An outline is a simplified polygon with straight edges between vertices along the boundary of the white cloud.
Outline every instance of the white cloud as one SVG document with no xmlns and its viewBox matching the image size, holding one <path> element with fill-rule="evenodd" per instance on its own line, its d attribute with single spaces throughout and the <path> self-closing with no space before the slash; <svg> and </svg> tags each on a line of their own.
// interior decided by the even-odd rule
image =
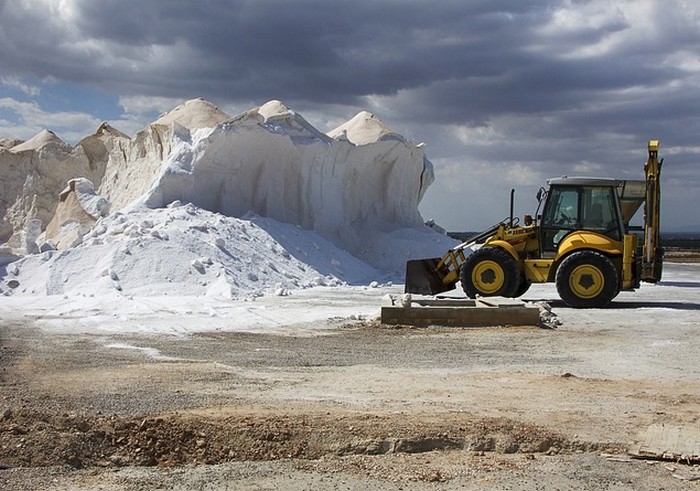
<svg viewBox="0 0 700 491">
<path fill-rule="evenodd" d="M 667 58 L 664 64 L 671 68 L 676 67 L 686 72 L 694 74 L 700 74 L 700 56 L 697 52 L 685 50 L 681 50 L 671 55 Z"/>
<path fill-rule="evenodd" d="M 583 161 L 572 166 L 573 171 L 572 175 L 576 174 L 581 175 L 601 175 L 607 171 L 602 164 L 587 161 Z"/>
<path fill-rule="evenodd" d="M 108 121 L 110 125 L 129 135 L 133 136 L 144 128 L 158 117 L 158 115 L 171 110 L 186 101 L 167 97 L 149 96 L 120 96 L 119 103 L 124 112 L 117 118 Z"/>
<path fill-rule="evenodd" d="M 6 97 L 0 99 L 0 109 L 5 109 L 15 114 L 16 118 L 14 122 L 8 121 L 0 123 L 0 135 L 28 140 L 45 128 L 53 131 L 62 139 L 68 143 L 74 144 L 83 137 L 95 131 L 101 122 L 93 116 L 85 113 L 71 111 L 51 112 L 45 111 L 35 102 L 24 102 Z"/>
<path fill-rule="evenodd" d="M 555 9 L 550 22 L 541 29 L 542 33 L 554 35 L 585 31 L 596 31 L 603 30 L 610 26 L 625 22 L 626 17 L 623 12 L 624 7 L 630 7 L 629 0 L 625 1 L 615 0 L 598 0 L 583 2 L 568 0 L 561 3 L 559 7 Z M 642 0 L 634 0 L 635 8 L 646 10 L 649 3 Z"/>
<path fill-rule="evenodd" d="M 36 97 L 41 93 L 41 89 L 36 86 L 27 84 L 23 82 L 20 78 L 16 77 L 6 76 L 2 76 L 0 79 L 0 83 L 4 86 L 9 88 L 16 89 L 31 97 Z"/>
<path fill-rule="evenodd" d="M 129 118 L 133 117 L 136 118 L 151 117 L 154 113 L 159 114 L 170 110 L 184 102 L 183 100 L 169 97 L 147 96 L 133 95 L 131 96 L 121 96 L 119 99 L 119 104 L 124 110 L 124 115 Z"/>
<path fill-rule="evenodd" d="M 649 25 L 653 18 L 653 2 L 648 0 L 594 0 L 586 2 L 578 2 L 574 0 L 567 0 L 560 3 L 554 10 L 548 23 L 536 30 L 540 41 L 533 43 L 532 50 L 549 53 L 559 58 L 573 60 L 601 57 L 612 52 L 622 43 L 628 43 L 631 38 L 640 38 L 653 34 L 655 30 L 653 25 Z"/>
</svg>

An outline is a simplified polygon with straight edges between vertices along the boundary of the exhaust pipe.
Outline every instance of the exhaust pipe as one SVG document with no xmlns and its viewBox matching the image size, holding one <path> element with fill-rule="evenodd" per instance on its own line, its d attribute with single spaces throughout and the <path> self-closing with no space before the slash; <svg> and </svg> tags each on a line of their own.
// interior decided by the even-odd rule
<svg viewBox="0 0 700 491">
<path fill-rule="evenodd" d="M 515 190 L 513 187 L 510 192 L 510 205 L 509 224 L 510 228 L 513 228 L 514 224 L 514 198 Z"/>
</svg>

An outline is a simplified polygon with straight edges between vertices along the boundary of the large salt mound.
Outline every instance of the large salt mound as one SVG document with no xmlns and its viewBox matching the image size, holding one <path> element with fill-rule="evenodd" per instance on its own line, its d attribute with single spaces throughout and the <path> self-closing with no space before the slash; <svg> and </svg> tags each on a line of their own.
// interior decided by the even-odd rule
<svg viewBox="0 0 700 491">
<path fill-rule="evenodd" d="M 362 284 L 374 280 L 402 280 L 407 259 L 440 255 L 456 242 L 425 227 L 417 206 L 434 175 L 422 145 L 414 145 L 366 111 L 326 135 L 279 101 L 272 101 L 231 119 L 205 100 L 197 99 L 176 107 L 132 138 L 105 124 L 72 149 L 47 131 L 11 149 L 0 148 L 0 163 L 11 171 L 0 182 L 9 191 L 0 200 L 0 216 L 15 238 L 25 224 L 48 223 L 58 203 L 58 195 L 69 179 L 88 178 L 98 189 L 95 199 L 107 198 L 114 213 L 98 220 L 92 231 L 78 234 L 67 250 L 46 252 L 0 267 L 0 292 L 7 294 L 88 294 L 108 291 L 128 295 L 212 295 L 230 297 L 328 284 Z M 4 262 L 12 261 L 15 251 L 5 247 Z M 181 207 L 168 207 L 171 202 L 189 203 Z"/>
<path fill-rule="evenodd" d="M 153 210 L 144 208 L 125 213 L 114 213 L 98 221 L 92 232 L 86 235 L 81 245 L 65 251 L 53 251 L 31 256 L 6 266 L 6 283 L 14 284 L 14 294 L 65 295 L 101 295 L 111 293 L 142 296 L 163 295 L 210 295 L 226 298 L 264 294 L 285 294 L 290 290 L 322 285 L 335 286 L 351 283 L 367 283 L 379 277 L 380 273 L 317 235 L 290 224 L 283 224 L 261 217 L 233 218 L 203 210 L 189 204 Z"/>
<path fill-rule="evenodd" d="M 384 241 L 387 233 L 406 228 L 423 228 L 423 221 L 418 211 L 418 204 L 428 185 L 434 180 L 432 165 L 425 157 L 423 149 L 392 133 L 393 138 L 385 138 L 389 131 L 375 131 L 378 120 L 364 116 L 351 126 L 356 134 L 373 134 L 379 138 L 371 142 L 365 137 L 361 146 L 344 139 L 334 139 L 318 131 L 300 116 L 277 101 L 272 101 L 256 110 L 250 111 L 205 132 L 176 127 L 173 133 L 172 153 L 163 163 L 158 176 L 142 201 L 149 207 L 157 208 L 177 199 L 229 216 L 241 216 L 250 211 L 284 222 L 295 224 L 317 232 L 353 254 L 360 255 L 375 246 L 378 233 Z"/>
</svg>

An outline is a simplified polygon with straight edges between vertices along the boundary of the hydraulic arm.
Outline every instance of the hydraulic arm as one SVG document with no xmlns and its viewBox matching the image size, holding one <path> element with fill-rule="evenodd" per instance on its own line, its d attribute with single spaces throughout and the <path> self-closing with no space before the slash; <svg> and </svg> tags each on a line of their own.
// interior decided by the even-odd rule
<svg viewBox="0 0 700 491">
<path fill-rule="evenodd" d="M 648 159 L 645 165 L 646 185 L 646 192 L 644 208 L 644 234 L 642 247 L 641 268 L 641 280 L 654 283 L 660 281 L 662 272 L 663 250 L 660 245 L 660 197 L 661 192 L 660 175 L 663 159 L 658 161 L 659 140 L 649 140 L 648 147 Z"/>
</svg>

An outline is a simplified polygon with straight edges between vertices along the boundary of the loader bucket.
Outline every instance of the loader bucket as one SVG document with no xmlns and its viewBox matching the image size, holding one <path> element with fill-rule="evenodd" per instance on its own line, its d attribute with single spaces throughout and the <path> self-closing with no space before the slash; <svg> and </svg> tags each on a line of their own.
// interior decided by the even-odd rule
<svg viewBox="0 0 700 491">
<path fill-rule="evenodd" d="M 409 260 L 406 265 L 405 293 L 409 293 L 429 295 L 434 295 L 454 289 L 454 284 L 444 284 L 438 266 L 442 258 L 428 258 L 430 259 Z"/>
</svg>

